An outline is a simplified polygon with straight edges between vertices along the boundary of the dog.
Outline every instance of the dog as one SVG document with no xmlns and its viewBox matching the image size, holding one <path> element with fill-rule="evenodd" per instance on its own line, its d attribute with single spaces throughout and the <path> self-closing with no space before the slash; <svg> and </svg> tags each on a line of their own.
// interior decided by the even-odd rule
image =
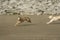
<svg viewBox="0 0 60 40">
<path fill-rule="evenodd" d="M 57 21 L 60 20 L 60 16 L 52 16 L 52 15 L 47 18 L 52 19 L 48 22 L 46 23 L 49 24 L 53 22 L 53 21 Z"/>
<path fill-rule="evenodd" d="M 31 18 L 27 17 L 19 16 L 17 21 L 15 25 L 16 26 L 21 23 L 25 22 L 26 21 L 30 23 L 31 23 Z"/>
</svg>

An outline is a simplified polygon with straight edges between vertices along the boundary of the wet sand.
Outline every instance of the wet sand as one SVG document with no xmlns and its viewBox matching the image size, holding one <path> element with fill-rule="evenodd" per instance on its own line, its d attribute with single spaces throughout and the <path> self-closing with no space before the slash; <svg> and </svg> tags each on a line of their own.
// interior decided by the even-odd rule
<svg viewBox="0 0 60 40">
<path fill-rule="evenodd" d="M 37 15 L 33 16 L 29 16 L 31 19 L 32 23 L 24 22 L 24 23 L 17 25 L 19 26 L 14 26 L 15 22 L 16 24 L 17 16 L 15 14 L 14 16 L 12 15 L 7 16 L 3 15 L 5 16 L 0 16 L 0 40 L 60 40 L 60 21 L 57 21 L 52 23 L 48 25 L 45 23 L 49 21 L 48 17 L 47 19 L 48 15 L 44 15 L 36 16 Z"/>
</svg>

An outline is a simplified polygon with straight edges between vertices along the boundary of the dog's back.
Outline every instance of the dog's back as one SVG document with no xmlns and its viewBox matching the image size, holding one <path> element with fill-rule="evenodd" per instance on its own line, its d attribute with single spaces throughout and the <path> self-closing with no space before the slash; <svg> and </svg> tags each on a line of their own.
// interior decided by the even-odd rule
<svg viewBox="0 0 60 40">
<path fill-rule="evenodd" d="M 27 16 L 18 16 L 18 21 L 19 21 L 23 22 L 26 21 L 31 23 L 31 18 L 30 18 Z"/>
</svg>

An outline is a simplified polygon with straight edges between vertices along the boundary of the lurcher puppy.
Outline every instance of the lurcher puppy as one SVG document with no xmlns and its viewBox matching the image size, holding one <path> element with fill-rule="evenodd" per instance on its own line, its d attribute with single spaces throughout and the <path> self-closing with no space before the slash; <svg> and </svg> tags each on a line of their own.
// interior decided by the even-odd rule
<svg viewBox="0 0 60 40">
<path fill-rule="evenodd" d="M 31 19 L 29 17 L 25 17 L 21 16 L 22 17 L 18 17 L 17 23 L 14 25 L 17 26 L 19 24 L 24 22 L 25 21 L 29 22 L 30 23 L 31 23 Z"/>
<path fill-rule="evenodd" d="M 47 18 L 52 19 L 48 22 L 46 23 L 49 24 L 53 22 L 53 21 L 57 21 L 60 20 L 60 16 L 52 16 L 52 15 Z"/>
</svg>

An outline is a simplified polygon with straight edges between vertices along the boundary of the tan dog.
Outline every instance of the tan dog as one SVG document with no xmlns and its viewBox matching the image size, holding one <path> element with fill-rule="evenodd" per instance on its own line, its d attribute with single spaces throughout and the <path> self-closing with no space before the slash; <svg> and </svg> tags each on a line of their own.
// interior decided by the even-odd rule
<svg viewBox="0 0 60 40">
<path fill-rule="evenodd" d="M 52 15 L 47 18 L 52 19 L 48 22 L 46 23 L 49 24 L 53 22 L 54 21 L 60 20 L 60 16 L 52 16 Z"/>
<path fill-rule="evenodd" d="M 23 17 L 18 17 L 17 23 L 14 25 L 16 26 L 21 23 L 25 21 L 29 22 L 30 23 L 31 23 L 31 19 L 29 17 L 25 17 L 21 16 Z"/>
</svg>

